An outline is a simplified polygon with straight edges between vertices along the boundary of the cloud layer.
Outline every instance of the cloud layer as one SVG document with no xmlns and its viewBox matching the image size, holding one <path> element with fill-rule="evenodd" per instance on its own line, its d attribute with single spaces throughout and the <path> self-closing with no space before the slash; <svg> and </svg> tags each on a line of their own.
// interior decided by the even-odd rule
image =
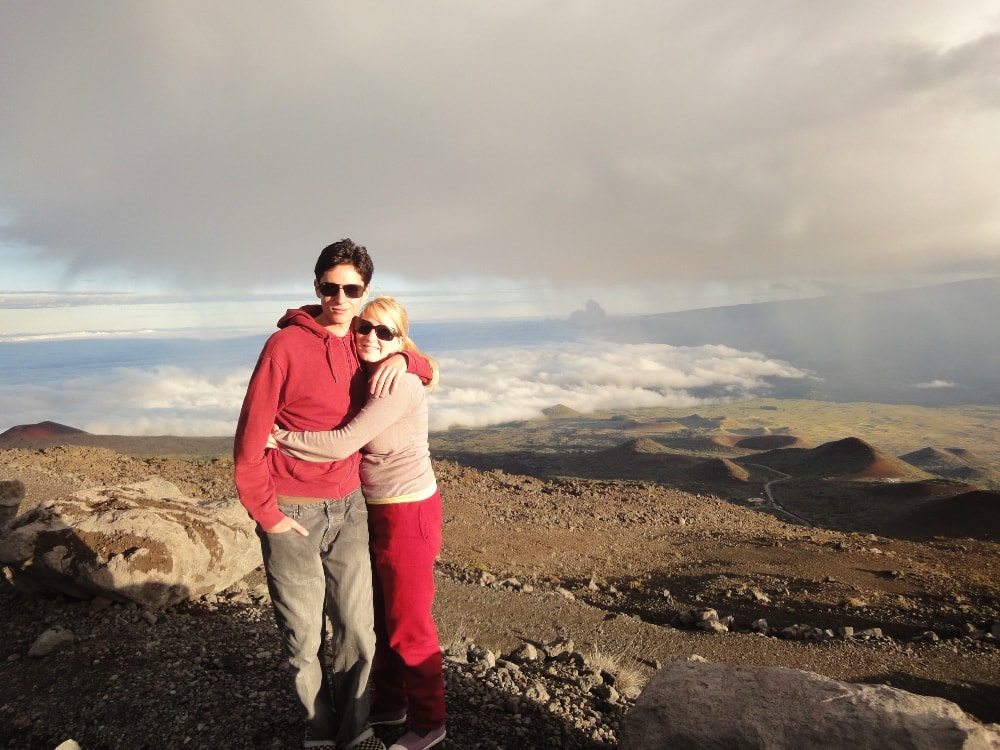
<svg viewBox="0 0 1000 750">
<path fill-rule="evenodd" d="M 191 287 L 300 280 L 325 244 L 347 234 L 369 246 L 380 270 L 418 281 L 494 277 L 565 282 L 736 279 L 911 272 L 997 272 L 1000 268 L 1000 15 L 994 3 L 976 0 L 803 3 L 794 0 L 608 3 L 523 1 L 486 4 L 436 0 L 418 4 L 271 2 L 80 3 L 43 0 L 0 7 L 3 110 L 0 114 L 0 207 L 7 216 L 0 238 L 69 262 L 69 277 L 101 269 Z"/>
<path fill-rule="evenodd" d="M 542 410 L 560 404 L 582 412 L 614 408 L 695 406 L 723 398 L 743 398 L 767 394 L 769 377 L 800 378 L 809 375 L 789 364 L 722 346 L 677 347 L 655 344 L 627 345 L 564 343 L 541 346 L 506 347 L 450 352 L 439 356 L 443 384 L 430 398 L 431 430 L 442 430 L 454 426 L 474 427 L 542 417 Z M 65 375 L 55 365 L 49 375 L 0 389 L 0 411 L 8 423 L 0 432 L 12 426 L 52 420 L 96 434 L 217 436 L 233 434 L 249 376 L 248 366 L 203 368 L 159 365 L 154 367 L 110 367 Z"/>
</svg>

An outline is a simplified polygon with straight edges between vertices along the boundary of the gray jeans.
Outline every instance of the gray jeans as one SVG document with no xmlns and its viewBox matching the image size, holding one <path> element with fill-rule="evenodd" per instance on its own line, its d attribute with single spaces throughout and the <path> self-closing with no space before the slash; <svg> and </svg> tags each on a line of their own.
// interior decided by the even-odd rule
<svg viewBox="0 0 1000 750">
<path fill-rule="evenodd" d="M 347 747 L 372 732 L 367 726 L 369 707 L 368 683 L 375 643 L 371 569 L 368 542 L 368 512 L 360 489 L 345 498 L 301 505 L 280 505 L 282 512 L 301 523 L 310 533 L 306 538 L 294 531 L 279 533 L 258 532 L 275 617 L 290 663 L 297 695 L 305 710 L 310 737 L 336 740 L 338 747 Z M 324 610 L 332 625 L 330 674 L 324 667 L 323 649 L 326 626 Z"/>
</svg>

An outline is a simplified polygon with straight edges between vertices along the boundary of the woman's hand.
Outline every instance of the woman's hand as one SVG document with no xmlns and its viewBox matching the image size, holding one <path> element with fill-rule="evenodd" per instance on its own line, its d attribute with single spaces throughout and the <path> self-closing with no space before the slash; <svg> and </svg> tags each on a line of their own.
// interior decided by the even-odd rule
<svg viewBox="0 0 1000 750">
<path fill-rule="evenodd" d="M 280 429 L 278 424 L 274 424 L 272 427 L 272 431 L 268 438 L 267 442 L 265 446 L 265 450 L 270 449 L 276 449 L 280 447 L 275 437 L 275 433 Z"/>
<path fill-rule="evenodd" d="M 407 360 L 405 356 L 398 352 L 391 355 L 378 364 L 369 381 L 369 394 L 375 398 L 391 394 L 395 384 L 400 375 L 405 373 L 407 369 Z"/>
<path fill-rule="evenodd" d="M 274 527 L 262 529 L 267 533 L 285 533 L 291 531 L 298 533 L 302 536 L 309 536 L 308 530 L 295 520 L 285 515 Z"/>
</svg>

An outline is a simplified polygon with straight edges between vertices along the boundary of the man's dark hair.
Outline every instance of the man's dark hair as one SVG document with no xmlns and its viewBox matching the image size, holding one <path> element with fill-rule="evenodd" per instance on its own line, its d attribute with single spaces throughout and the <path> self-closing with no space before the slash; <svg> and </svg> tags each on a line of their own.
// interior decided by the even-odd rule
<svg viewBox="0 0 1000 750">
<path fill-rule="evenodd" d="M 346 264 L 352 265 L 362 278 L 366 286 L 370 284 L 374 270 L 374 265 L 365 247 L 356 244 L 350 238 L 345 238 L 326 247 L 320 254 L 315 265 L 315 277 L 318 281 L 324 273 L 334 266 Z"/>
</svg>

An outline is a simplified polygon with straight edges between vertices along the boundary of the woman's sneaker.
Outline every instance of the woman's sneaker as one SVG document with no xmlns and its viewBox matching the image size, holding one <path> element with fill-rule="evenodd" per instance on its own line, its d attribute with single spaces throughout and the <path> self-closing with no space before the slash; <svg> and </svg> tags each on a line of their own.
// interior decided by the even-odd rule
<svg viewBox="0 0 1000 750">
<path fill-rule="evenodd" d="M 422 731 L 416 730 L 409 730 L 392 744 L 387 750 L 425 750 L 443 741 L 446 735 L 446 730 L 444 725 L 436 729 Z"/>
</svg>

